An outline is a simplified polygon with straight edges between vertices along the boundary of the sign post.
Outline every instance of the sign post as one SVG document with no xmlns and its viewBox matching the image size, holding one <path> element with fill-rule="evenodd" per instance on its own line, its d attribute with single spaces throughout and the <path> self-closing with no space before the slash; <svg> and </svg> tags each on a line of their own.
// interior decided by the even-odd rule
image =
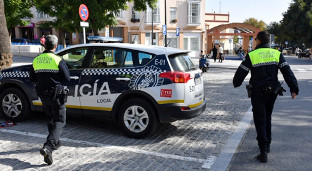
<svg viewBox="0 0 312 171">
<path fill-rule="evenodd" d="M 86 44 L 86 40 L 85 27 L 89 27 L 89 23 L 84 21 L 87 21 L 89 16 L 89 12 L 87 6 L 85 4 L 81 4 L 79 8 L 79 15 L 83 22 L 80 22 L 80 26 L 84 27 L 83 28 L 83 34 L 84 44 Z"/>
</svg>

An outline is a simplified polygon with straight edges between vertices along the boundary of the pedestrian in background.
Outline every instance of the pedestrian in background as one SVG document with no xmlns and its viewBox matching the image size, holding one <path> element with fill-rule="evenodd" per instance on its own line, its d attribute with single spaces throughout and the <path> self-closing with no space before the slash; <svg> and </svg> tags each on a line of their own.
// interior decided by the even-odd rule
<svg viewBox="0 0 312 171">
<path fill-rule="evenodd" d="M 216 62 L 217 55 L 218 53 L 218 48 L 217 50 L 216 45 L 214 45 L 213 50 L 212 48 L 214 62 Z"/>
<path fill-rule="evenodd" d="M 70 81 L 70 74 L 65 61 L 60 57 L 54 54 L 57 47 L 58 40 L 55 35 L 47 35 L 45 39 L 45 46 L 46 50 L 40 55 L 36 57 L 33 61 L 33 66 L 30 71 L 30 77 L 31 81 L 35 83 L 36 93 L 40 98 L 42 102 L 43 108 L 47 117 L 48 121 L 48 128 L 49 134 L 46 141 L 43 146 L 40 150 L 40 154 L 44 156 L 44 161 L 50 166 L 53 162 L 52 155 L 52 151 L 57 149 L 60 145 L 59 139 L 64 127 L 66 123 L 66 110 L 65 106 L 67 95 L 66 89 L 64 89 L 63 83 Z"/>
<path fill-rule="evenodd" d="M 223 63 L 222 62 L 223 58 L 223 49 L 221 45 L 219 45 L 219 62 Z"/>
<path fill-rule="evenodd" d="M 267 162 L 267 155 L 270 151 L 271 137 L 271 117 L 275 101 L 278 94 L 282 95 L 283 89 L 278 80 L 278 69 L 280 70 L 291 92 L 292 99 L 295 99 L 298 94 L 299 90 L 296 78 L 285 59 L 282 53 L 275 49 L 271 49 L 269 45 L 270 36 L 266 31 L 262 31 L 257 34 L 257 36 L 255 40 L 257 45 L 254 51 L 248 53 L 236 72 L 233 79 L 233 84 L 235 88 L 240 86 L 250 70 L 251 72 L 251 79 L 250 77 L 248 88 L 251 92 L 251 101 L 254 121 L 257 134 L 257 139 L 260 153 L 256 158 L 261 162 Z"/>
<path fill-rule="evenodd" d="M 40 37 L 40 42 L 41 46 L 45 47 L 45 36 L 43 34 L 41 38 Z"/>
</svg>

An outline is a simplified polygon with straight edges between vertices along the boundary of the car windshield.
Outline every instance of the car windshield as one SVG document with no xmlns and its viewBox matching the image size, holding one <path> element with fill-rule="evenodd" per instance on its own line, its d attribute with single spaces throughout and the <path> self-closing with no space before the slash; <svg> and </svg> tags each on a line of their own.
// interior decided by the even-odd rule
<svg viewBox="0 0 312 171">
<path fill-rule="evenodd" d="M 185 71 L 196 70 L 196 68 L 192 61 L 188 55 L 189 54 L 176 54 L 172 55 L 169 55 L 169 59 L 174 71 Z"/>
</svg>

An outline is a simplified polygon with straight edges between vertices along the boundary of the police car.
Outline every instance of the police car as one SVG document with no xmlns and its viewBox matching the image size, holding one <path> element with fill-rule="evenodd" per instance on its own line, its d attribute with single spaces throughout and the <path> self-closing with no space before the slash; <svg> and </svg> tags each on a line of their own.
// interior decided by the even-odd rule
<svg viewBox="0 0 312 171">
<path fill-rule="evenodd" d="M 65 84 L 69 90 L 68 100 L 66 104 L 67 112 L 76 115 L 80 114 L 89 115 L 94 115 L 111 119 L 118 123 L 127 136 L 137 138 L 145 137 L 154 131 L 159 123 L 172 122 L 177 120 L 195 117 L 204 111 L 206 107 L 202 71 L 196 68 L 188 55 L 188 51 L 178 49 L 155 46 L 149 46 L 133 44 L 117 43 L 94 43 L 88 44 L 75 45 L 57 52 L 66 62 L 70 71 L 71 81 Z M 30 117 L 33 111 L 43 111 L 42 103 L 36 94 L 33 83 L 30 82 L 29 75 L 29 70 L 32 65 L 25 65 L 6 69 L 1 71 L 0 76 L 0 113 L 7 119 L 15 121 L 21 121 Z"/>
</svg>

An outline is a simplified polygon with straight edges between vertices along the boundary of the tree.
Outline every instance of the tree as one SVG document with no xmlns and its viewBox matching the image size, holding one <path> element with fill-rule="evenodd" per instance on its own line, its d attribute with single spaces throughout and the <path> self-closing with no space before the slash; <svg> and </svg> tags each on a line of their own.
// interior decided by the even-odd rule
<svg viewBox="0 0 312 171">
<path fill-rule="evenodd" d="M 267 26 L 266 26 L 265 22 L 261 20 L 259 22 L 257 19 L 253 18 L 248 18 L 250 19 L 246 19 L 243 23 L 251 24 L 252 25 L 256 27 L 261 29 L 261 31 L 265 30 Z"/>
<path fill-rule="evenodd" d="M 0 41 L 0 70 L 2 70 L 11 66 L 13 62 L 12 63 L 13 56 L 10 49 L 10 41 L 7 27 L 6 18 L 4 12 L 4 0 L 0 0 Z"/>
<path fill-rule="evenodd" d="M 95 35 L 98 35 L 98 30 L 103 28 L 107 26 L 115 26 L 117 23 L 116 17 L 120 10 L 125 10 L 129 8 L 127 5 L 128 2 L 134 2 L 134 9 L 138 11 L 145 10 L 147 9 L 147 5 L 152 7 L 156 5 L 157 0 L 103 0 L 90 0 L 86 1 L 82 0 L 62 0 L 61 2 L 58 0 L 35 0 L 35 5 L 38 10 L 44 13 L 49 15 L 51 17 L 55 17 L 54 21 L 48 22 L 42 25 L 45 27 L 54 27 L 58 29 L 70 32 L 81 31 L 80 22 L 81 20 L 78 14 L 78 11 L 80 4 L 84 4 L 88 7 L 89 11 L 89 17 L 88 21 L 92 30 Z M 60 36 L 61 38 L 64 36 Z"/>
<path fill-rule="evenodd" d="M 312 1 L 302 0 L 294 0 L 290 5 L 290 6 L 287 11 L 283 14 L 283 19 L 281 23 L 281 31 L 284 37 L 283 36 L 283 41 L 287 41 L 292 42 L 299 44 L 300 44 L 304 43 L 306 46 L 311 47 L 312 45 Z"/>
<path fill-rule="evenodd" d="M 284 39 L 284 37 L 282 33 L 281 27 L 281 23 L 275 22 L 273 22 L 269 24 L 266 30 L 267 31 L 271 34 L 274 34 L 274 38 L 276 43 L 282 44 Z"/>
<path fill-rule="evenodd" d="M 29 0 L 4 0 L 4 6 L 6 19 L 7 23 L 7 26 L 9 33 L 10 38 L 12 34 L 12 29 L 17 26 L 19 25 L 22 26 L 29 24 L 29 22 L 25 20 L 21 20 L 24 18 L 32 18 L 33 16 L 30 10 L 31 6 L 33 5 L 31 1 Z"/>
</svg>

